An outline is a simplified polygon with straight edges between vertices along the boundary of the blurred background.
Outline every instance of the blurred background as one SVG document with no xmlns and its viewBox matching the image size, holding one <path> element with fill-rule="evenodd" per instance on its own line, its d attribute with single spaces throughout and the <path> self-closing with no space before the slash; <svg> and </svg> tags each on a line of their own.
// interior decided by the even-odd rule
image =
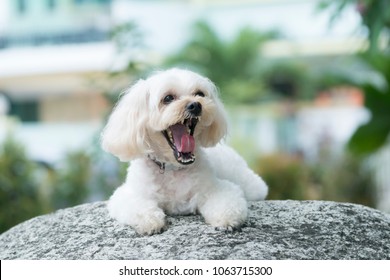
<svg viewBox="0 0 390 280">
<path fill-rule="evenodd" d="M 230 117 L 229 142 L 264 179 L 270 186 L 269 199 L 330 200 L 363 204 L 390 213 L 390 150 L 388 136 L 390 129 L 390 56 L 389 52 L 390 0 L 207 0 L 0 0 L 0 233 L 26 219 L 62 208 L 97 200 L 105 200 L 123 180 L 127 166 L 100 150 L 99 135 L 109 112 L 122 91 L 136 80 L 156 70 L 176 66 L 192 69 L 209 77 L 217 85 Z"/>
</svg>

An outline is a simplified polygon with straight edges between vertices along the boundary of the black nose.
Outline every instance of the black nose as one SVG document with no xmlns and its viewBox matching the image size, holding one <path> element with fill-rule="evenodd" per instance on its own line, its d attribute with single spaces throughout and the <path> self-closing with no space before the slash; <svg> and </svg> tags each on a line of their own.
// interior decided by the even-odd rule
<svg viewBox="0 0 390 280">
<path fill-rule="evenodd" d="M 192 102 L 188 104 L 186 108 L 188 112 L 194 116 L 200 116 L 200 115 L 202 111 L 202 105 L 198 102 Z"/>
</svg>

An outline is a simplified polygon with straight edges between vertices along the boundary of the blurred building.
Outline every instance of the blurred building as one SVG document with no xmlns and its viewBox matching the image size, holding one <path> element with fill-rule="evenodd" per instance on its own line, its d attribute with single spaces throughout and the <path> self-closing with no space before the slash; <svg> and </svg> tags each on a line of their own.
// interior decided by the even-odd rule
<svg viewBox="0 0 390 280">
<path fill-rule="evenodd" d="M 4 9 L 8 10 L 7 20 L 3 22 L 3 32 L 0 42 L 0 47 L 3 48 L 15 46 L 27 46 L 25 45 L 39 46 L 47 44 L 53 44 L 57 45 L 62 44 L 103 41 L 107 40 L 107 31 L 109 30 L 110 14 L 110 0 L 37 0 L 33 1 L 29 0 L 16 0 L 12 1 L 2 1 L 6 3 Z"/>
<path fill-rule="evenodd" d="M 8 100 L 10 104 L 10 115 L 16 116 L 22 121 L 83 121 L 99 118 L 104 101 L 97 93 L 99 89 L 90 85 L 106 73 L 110 66 L 114 48 L 108 42 L 108 33 L 110 29 L 110 1 L 93 0 L 38 0 L 34 1 L 24 0 L 5 0 L 2 5 L 4 17 L 1 23 L 0 36 L 0 91 Z"/>
<path fill-rule="evenodd" d="M 69 149 L 75 149 L 87 143 L 99 127 L 98 123 L 107 107 L 107 101 L 102 95 L 105 89 L 105 82 L 109 71 L 113 66 L 115 47 L 109 40 L 109 33 L 111 29 L 111 0 L 2 0 L 0 6 L 0 94 L 8 109 L 6 114 L 22 122 L 12 126 L 12 132 L 25 143 L 31 156 L 39 160 L 56 161 Z M 0 138 L 4 137 L 7 132 L 4 125 L 0 130 Z"/>
</svg>

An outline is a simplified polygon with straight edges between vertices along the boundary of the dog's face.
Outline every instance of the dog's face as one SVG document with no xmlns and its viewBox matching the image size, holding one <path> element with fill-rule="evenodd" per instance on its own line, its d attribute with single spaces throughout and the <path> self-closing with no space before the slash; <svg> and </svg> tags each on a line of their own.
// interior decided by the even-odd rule
<svg viewBox="0 0 390 280">
<path fill-rule="evenodd" d="M 191 71 L 178 69 L 171 69 L 156 74 L 145 80 L 140 80 L 124 94 L 112 113 L 102 134 L 102 148 L 124 161 L 151 154 L 160 160 L 178 165 L 186 165 L 191 164 L 195 161 L 197 148 L 201 146 L 208 147 L 216 145 L 226 134 L 226 117 L 221 103 L 218 98 L 216 88 L 210 80 Z"/>
</svg>

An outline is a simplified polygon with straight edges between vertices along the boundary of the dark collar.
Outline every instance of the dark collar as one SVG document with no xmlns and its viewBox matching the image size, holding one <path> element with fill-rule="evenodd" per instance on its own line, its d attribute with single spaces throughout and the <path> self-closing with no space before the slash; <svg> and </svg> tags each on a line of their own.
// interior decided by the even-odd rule
<svg viewBox="0 0 390 280">
<path fill-rule="evenodd" d="M 174 164 L 167 164 L 164 162 L 160 161 L 155 157 L 148 154 L 148 158 L 153 162 L 159 167 L 159 170 L 160 174 L 164 174 L 166 170 L 173 170 L 177 171 L 185 168 L 183 165 L 183 167 L 172 165 Z"/>
</svg>

